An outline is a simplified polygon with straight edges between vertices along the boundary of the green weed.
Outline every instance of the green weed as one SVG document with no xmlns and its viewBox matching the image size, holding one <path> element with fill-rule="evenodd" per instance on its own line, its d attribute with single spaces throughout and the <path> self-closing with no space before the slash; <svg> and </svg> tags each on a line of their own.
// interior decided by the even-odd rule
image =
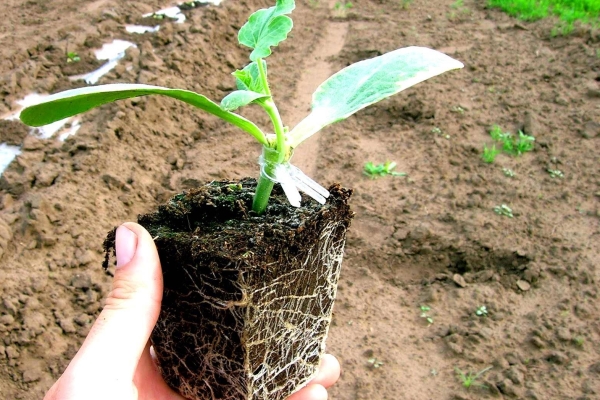
<svg viewBox="0 0 600 400">
<path fill-rule="evenodd" d="M 464 373 L 462 370 L 455 366 L 455 370 L 459 379 L 461 382 L 462 386 L 468 389 L 474 385 L 482 387 L 486 387 L 484 385 L 476 383 L 476 382 L 481 376 L 492 368 L 491 366 L 476 373 L 469 372 L 468 374 Z"/>
<path fill-rule="evenodd" d="M 429 325 L 433 324 L 434 320 L 432 319 L 434 318 L 429 315 L 429 311 L 431 310 L 431 307 L 425 305 L 421 305 L 420 308 L 421 312 L 420 317 L 426 320 L 428 324 Z"/>
<path fill-rule="evenodd" d="M 553 29 L 553 35 L 571 33 L 576 22 L 597 27 L 600 14 L 600 1 L 596 0 L 489 0 L 488 4 L 493 7 L 499 8 L 508 14 L 522 20 L 529 21 L 534 21 L 546 18 L 552 16 L 558 17 L 560 21 L 559 25 Z"/>
<path fill-rule="evenodd" d="M 487 163 L 492 163 L 494 162 L 496 157 L 500 152 L 501 151 L 497 149 L 495 145 L 491 145 L 493 146 L 489 147 L 486 145 L 484 145 L 482 156 L 483 161 Z"/>
<path fill-rule="evenodd" d="M 338 17 L 343 18 L 347 17 L 347 12 L 354 6 L 352 2 L 346 1 L 337 1 L 334 6 L 334 9 Z"/>
<path fill-rule="evenodd" d="M 504 204 L 502 204 L 502 205 L 494 207 L 494 212 L 499 215 L 504 216 L 511 218 L 514 218 L 512 210 L 508 205 Z"/>
<path fill-rule="evenodd" d="M 413 1 L 414 0 L 400 0 L 399 2 L 400 8 L 405 10 L 409 9 L 410 5 Z"/>
<path fill-rule="evenodd" d="M 377 369 L 383 366 L 384 365 L 383 361 L 380 360 L 374 357 L 367 359 L 367 361 L 371 367 Z"/>
<path fill-rule="evenodd" d="M 364 173 L 368 176 L 373 179 L 380 177 L 391 175 L 392 176 L 406 176 L 406 173 L 393 171 L 396 166 L 396 162 L 388 162 L 376 165 L 372 162 L 367 162 L 364 166 Z"/>
<path fill-rule="evenodd" d="M 507 168 L 503 168 L 502 170 L 504 175 L 511 178 L 515 176 L 515 172 L 511 169 Z"/>
<path fill-rule="evenodd" d="M 484 317 L 488 315 L 487 307 L 485 305 L 481 305 L 483 306 L 478 307 L 475 313 L 477 316 Z"/>
<path fill-rule="evenodd" d="M 79 55 L 75 52 L 67 52 L 67 63 L 79 62 L 81 59 Z"/>
<path fill-rule="evenodd" d="M 550 174 L 551 178 L 563 178 L 564 176 L 563 172 L 557 169 L 549 169 L 546 171 Z"/>
<path fill-rule="evenodd" d="M 517 136 L 513 135 L 512 133 L 503 131 L 501 127 L 495 124 L 490 130 L 490 135 L 493 140 L 500 143 L 503 151 L 508 154 L 515 156 L 521 155 L 534 149 L 535 137 L 525 134 L 521 131 L 519 131 Z"/>
</svg>

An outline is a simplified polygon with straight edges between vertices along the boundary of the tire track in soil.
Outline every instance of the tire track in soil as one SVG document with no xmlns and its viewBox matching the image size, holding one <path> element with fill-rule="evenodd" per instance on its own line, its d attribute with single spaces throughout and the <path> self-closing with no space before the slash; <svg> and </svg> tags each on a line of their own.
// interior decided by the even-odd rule
<svg viewBox="0 0 600 400">
<path fill-rule="evenodd" d="M 292 127 L 299 123 L 309 112 L 313 93 L 321 83 L 331 76 L 334 72 L 328 59 L 340 53 L 344 46 L 349 26 L 348 22 L 329 21 L 324 28 L 325 33 L 319 42 L 315 44 L 315 50 L 306 63 L 298 83 L 292 111 L 289 116 Z M 293 161 L 294 165 L 301 169 L 305 174 L 314 179 L 317 167 L 317 160 L 319 156 L 319 142 L 321 134 L 316 134 L 305 141 L 294 154 Z M 334 8 L 335 1 L 330 1 L 329 8 Z"/>
</svg>

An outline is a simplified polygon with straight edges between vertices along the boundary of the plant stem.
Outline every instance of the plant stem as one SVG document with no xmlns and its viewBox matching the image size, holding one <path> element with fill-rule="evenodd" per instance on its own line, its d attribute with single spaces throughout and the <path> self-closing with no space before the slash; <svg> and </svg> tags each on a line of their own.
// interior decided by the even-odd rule
<svg viewBox="0 0 600 400">
<path fill-rule="evenodd" d="M 273 177 L 275 166 L 285 161 L 289 156 L 289 147 L 286 142 L 285 131 L 282 120 L 277 107 L 273 101 L 267 79 L 267 75 L 263 63 L 263 59 L 258 59 L 257 63 L 261 79 L 266 92 L 270 97 L 259 103 L 267 113 L 271 119 L 276 136 L 276 143 L 274 148 L 267 147 L 263 147 L 262 161 L 264 164 L 261 168 L 261 173 L 258 181 L 253 203 L 252 208 L 256 213 L 261 214 L 266 210 L 271 192 L 274 186 L 274 182 L 268 177 Z"/>
<path fill-rule="evenodd" d="M 256 62 L 258 67 L 261 80 L 265 89 L 266 94 L 270 96 L 271 96 L 271 92 L 268 83 L 266 71 L 263 64 L 263 59 L 258 59 Z"/>
<path fill-rule="evenodd" d="M 277 163 L 279 152 L 275 149 L 267 147 L 263 147 L 263 150 L 261 158 L 261 172 L 253 200 L 252 210 L 261 215 L 266 209 L 271 193 L 274 186 L 274 182 L 268 178 L 274 176 L 274 169 Z"/>
</svg>

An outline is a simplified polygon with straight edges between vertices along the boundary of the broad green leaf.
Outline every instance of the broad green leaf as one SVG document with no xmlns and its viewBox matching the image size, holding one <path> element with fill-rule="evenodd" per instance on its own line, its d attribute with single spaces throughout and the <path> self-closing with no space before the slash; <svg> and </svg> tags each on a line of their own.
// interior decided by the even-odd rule
<svg viewBox="0 0 600 400">
<path fill-rule="evenodd" d="M 235 125 L 254 136 L 262 144 L 266 146 L 267 142 L 263 133 L 255 124 L 241 116 L 222 109 L 218 104 L 203 96 L 191 91 L 139 84 L 110 84 L 76 89 L 58 93 L 45 98 L 42 103 L 25 108 L 20 115 L 21 121 L 30 126 L 41 126 L 88 111 L 93 108 L 118 100 L 154 94 L 168 96 L 183 101 Z"/>
<path fill-rule="evenodd" d="M 258 99 L 269 97 L 268 95 L 247 90 L 238 90 L 231 93 L 224 98 L 221 102 L 221 109 L 228 111 L 233 111 L 241 107 L 249 104 L 253 102 Z"/>
<path fill-rule="evenodd" d="M 293 148 L 303 141 L 329 124 L 342 120 L 370 105 L 395 94 L 418 83 L 452 69 L 462 68 L 463 64 L 442 53 L 431 49 L 420 47 L 407 47 L 390 52 L 380 56 L 353 64 L 333 75 L 318 87 L 313 96 L 311 113 L 295 127 L 290 132 L 290 143 Z"/>
<path fill-rule="evenodd" d="M 260 93 L 267 94 L 267 91 L 260 76 L 260 73 L 257 62 L 252 62 L 245 67 L 241 70 L 238 70 L 231 74 L 236 77 L 236 85 L 239 90 L 248 90 Z M 267 63 L 263 60 L 263 65 L 267 75 Z"/>
<path fill-rule="evenodd" d="M 284 14 L 290 14 L 295 9 L 295 4 L 294 0 L 277 0 L 276 6 L 266 9 L 262 9 L 257 11 L 250 16 L 248 21 L 240 30 L 238 34 L 239 43 L 253 49 L 253 51 L 250 56 L 250 60 L 255 61 L 260 58 L 264 58 L 270 55 L 272 46 L 276 46 L 282 41 L 286 39 L 293 26 L 292 20 Z"/>
</svg>

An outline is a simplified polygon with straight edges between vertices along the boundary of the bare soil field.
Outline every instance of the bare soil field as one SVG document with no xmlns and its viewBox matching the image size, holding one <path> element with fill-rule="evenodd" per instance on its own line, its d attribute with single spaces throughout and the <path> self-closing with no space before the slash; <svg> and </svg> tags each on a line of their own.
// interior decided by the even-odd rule
<svg viewBox="0 0 600 400">
<path fill-rule="evenodd" d="M 581 26 L 567 37 L 551 37 L 553 21 L 522 23 L 478 1 L 466 0 L 461 7 L 449 0 L 414 0 L 405 8 L 400 0 L 356 0 L 345 13 L 335 9 L 335 1 L 299 0 L 293 15 L 295 29 L 269 60 L 270 82 L 286 124 L 293 127 L 308 111 L 312 91 L 332 73 L 351 63 L 410 45 L 432 47 L 462 61 L 466 68 L 432 79 L 326 129 L 296 151 L 293 162 L 324 187 L 336 181 L 354 190 L 352 205 L 356 216 L 349 233 L 328 350 L 339 358 L 344 372 L 329 396 L 335 400 L 528 398 L 533 399 L 592 399 L 600 397 L 600 270 L 600 33 Z M 259 147 L 249 135 L 169 98 L 147 97 L 122 101 L 84 114 L 79 131 L 62 142 L 57 136 L 42 140 L 17 121 L 0 121 L 0 142 L 21 146 L 21 152 L 0 177 L 0 399 L 39 399 L 67 366 L 100 310 L 111 281 L 101 270 L 103 239 L 111 228 L 146 212 L 181 191 L 215 179 L 256 177 Z M 232 71 L 247 64 L 248 51 L 237 44 L 236 32 L 253 10 L 273 3 L 265 0 L 226 0 L 220 5 L 189 9 L 182 24 L 168 18 L 158 21 L 141 16 L 174 4 L 158 1 L 4 0 L 0 28 L 0 118 L 20 110 L 17 102 L 32 93 L 49 93 L 86 84 L 70 77 L 99 67 L 93 51 L 117 38 L 136 44 L 99 83 L 132 82 L 192 89 L 218 101 L 235 87 Z M 480 159 L 484 144 L 492 144 L 489 131 L 494 123 L 515 134 L 520 130 L 535 137 L 535 150 L 517 157 L 502 154 L 490 165 Z M 407 176 L 370 179 L 361 172 L 366 161 L 395 161 Z M 490 367 L 471 388 L 464 388 L 456 370 L 476 373 Z M 161 24 L 159 32 L 136 34 L 125 31 L 126 24 Z M 269 119 L 251 109 L 245 113 L 267 128 Z M 493 209 L 505 203 L 514 217 L 499 215 Z M 67 51 L 80 54 L 80 62 L 67 62 Z"/>
</svg>

